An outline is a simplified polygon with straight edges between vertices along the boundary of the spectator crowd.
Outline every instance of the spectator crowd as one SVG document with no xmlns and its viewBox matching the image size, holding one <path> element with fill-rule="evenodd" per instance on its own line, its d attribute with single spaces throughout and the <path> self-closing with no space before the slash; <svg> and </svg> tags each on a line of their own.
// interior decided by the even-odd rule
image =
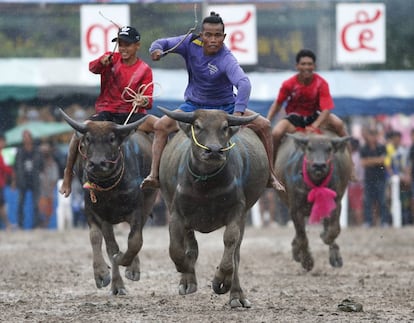
<svg viewBox="0 0 414 323">
<path fill-rule="evenodd" d="M 414 127 L 411 131 L 411 137 L 403 143 L 401 133 L 398 128 L 374 118 L 370 118 L 361 128 L 358 134 L 351 137 L 352 155 L 357 180 L 349 183 L 348 190 L 348 225 L 369 227 L 380 226 L 385 227 L 392 226 L 393 219 L 391 215 L 391 179 L 397 179 L 399 184 L 399 192 L 401 207 L 401 225 L 410 225 L 414 223 Z M 9 230 L 15 228 L 53 228 L 52 219 L 56 212 L 57 196 L 57 181 L 62 178 L 65 165 L 66 151 L 61 147 L 66 147 L 70 137 L 48 138 L 40 140 L 34 140 L 29 130 L 22 133 L 22 143 L 16 147 L 16 153 L 13 165 L 7 165 L 0 154 L 0 228 Z M 289 221 L 287 210 L 278 199 L 274 190 L 268 188 L 259 201 L 259 213 L 263 216 L 262 225 L 267 226 L 273 224 L 286 225 Z M 73 215 L 73 227 L 86 227 L 86 220 L 83 210 L 83 187 L 75 180 L 71 200 L 71 208 Z M 149 220 L 149 225 L 165 225 L 168 221 L 168 212 L 160 194 L 153 209 L 154 217 Z M 18 123 L 42 119 L 53 114 L 43 113 L 23 106 L 24 112 L 20 113 Z M 89 113 L 75 104 L 67 109 L 72 116 L 79 121 L 83 121 Z M 8 215 L 13 206 L 7 206 L 5 197 L 15 195 L 16 207 L 14 220 Z M 6 146 L 4 134 L 0 135 L 0 152 Z"/>
</svg>

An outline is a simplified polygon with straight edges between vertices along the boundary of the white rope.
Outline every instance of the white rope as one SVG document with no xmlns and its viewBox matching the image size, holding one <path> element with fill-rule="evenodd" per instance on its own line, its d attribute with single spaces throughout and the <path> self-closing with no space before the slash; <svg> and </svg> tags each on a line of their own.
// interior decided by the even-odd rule
<svg viewBox="0 0 414 323">
<path fill-rule="evenodd" d="M 124 123 L 124 125 L 127 124 L 130 118 L 137 108 L 137 107 L 141 107 L 145 108 L 149 103 L 151 98 L 157 97 L 161 95 L 159 94 L 155 96 L 153 95 L 144 95 L 149 86 L 157 84 L 161 89 L 161 85 L 158 83 L 152 82 L 148 84 L 142 84 L 138 89 L 136 92 L 128 86 L 132 83 L 132 79 L 131 78 L 130 84 L 126 87 L 125 87 L 121 96 L 121 98 L 125 101 L 123 102 L 132 103 L 132 109 Z M 124 97 L 126 96 L 127 94 L 129 98 Z M 143 105 L 142 101 L 144 101 Z"/>
<path fill-rule="evenodd" d="M 197 4 L 194 4 L 194 26 L 188 30 L 183 39 L 174 46 L 171 48 L 167 50 L 162 52 L 163 57 L 173 51 L 184 42 L 187 37 L 194 31 L 195 31 L 198 23 L 197 16 Z"/>
</svg>

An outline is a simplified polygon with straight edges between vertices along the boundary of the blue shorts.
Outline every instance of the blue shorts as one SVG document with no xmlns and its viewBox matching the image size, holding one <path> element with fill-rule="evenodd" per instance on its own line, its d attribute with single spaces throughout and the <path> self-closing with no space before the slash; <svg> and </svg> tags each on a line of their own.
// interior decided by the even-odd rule
<svg viewBox="0 0 414 323">
<path fill-rule="evenodd" d="M 198 104 L 188 101 L 186 101 L 186 102 L 180 105 L 178 109 L 179 109 L 184 112 L 192 112 L 198 109 L 209 109 L 222 110 L 228 113 L 229 114 L 233 114 L 235 105 L 234 103 L 225 105 L 215 106 L 211 106 Z"/>
</svg>

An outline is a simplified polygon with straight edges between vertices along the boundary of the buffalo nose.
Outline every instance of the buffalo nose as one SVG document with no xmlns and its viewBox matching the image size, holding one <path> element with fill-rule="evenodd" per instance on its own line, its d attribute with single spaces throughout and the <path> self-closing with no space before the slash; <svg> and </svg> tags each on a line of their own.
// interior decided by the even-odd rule
<svg viewBox="0 0 414 323">
<path fill-rule="evenodd" d="M 206 146 L 208 148 L 207 152 L 210 153 L 220 153 L 221 155 L 222 151 L 222 146 L 220 145 L 212 145 L 214 144 Z"/>
<path fill-rule="evenodd" d="M 325 170 L 327 166 L 326 163 L 313 163 L 313 165 L 312 166 L 315 171 L 323 171 Z"/>
<path fill-rule="evenodd" d="M 101 169 L 102 170 L 107 168 L 108 164 L 107 162 L 103 160 L 101 161 L 97 161 L 89 160 L 87 165 L 89 170 L 97 170 Z"/>
</svg>

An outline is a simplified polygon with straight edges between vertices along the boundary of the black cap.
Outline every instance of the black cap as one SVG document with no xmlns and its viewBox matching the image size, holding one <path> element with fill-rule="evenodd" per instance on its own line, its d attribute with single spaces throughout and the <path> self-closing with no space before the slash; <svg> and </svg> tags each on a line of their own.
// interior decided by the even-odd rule
<svg viewBox="0 0 414 323">
<path fill-rule="evenodd" d="M 129 43 L 135 43 L 140 41 L 140 35 L 138 31 L 133 27 L 127 26 L 123 26 L 125 27 L 120 28 L 118 32 L 118 37 L 115 38 L 111 41 L 113 42 L 117 41 L 119 39 L 125 41 Z"/>
</svg>

